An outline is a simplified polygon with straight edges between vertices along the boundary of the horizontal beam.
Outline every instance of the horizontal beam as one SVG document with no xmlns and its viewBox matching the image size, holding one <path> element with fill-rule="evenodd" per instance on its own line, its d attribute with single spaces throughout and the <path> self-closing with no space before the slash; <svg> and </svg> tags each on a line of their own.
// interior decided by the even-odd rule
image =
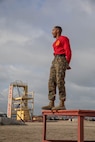
<svg viewBox="0 0 95 142">
<path fill-rule="evenodd" d="M 42 110 L 42 114 L 45 115 L 58 115 L 71 116 L 85 116 L 83 117 L 87 116 L 90 116 L 91 117 L 95 116 L 95 110 Z"/>
<path fill-rule="evenodd" d="M 44 140 L 41 142 L 78 142 L 75 140 Z"/>
<path fill-rule="evenodd" d="M 41 142 L 78 142 L 75 140 L 44 140 Z M 93 139 L 93 141 L 89 140 L 91 141 L 83 141 L 86 142 L 95 142 Z"/>
</svg>

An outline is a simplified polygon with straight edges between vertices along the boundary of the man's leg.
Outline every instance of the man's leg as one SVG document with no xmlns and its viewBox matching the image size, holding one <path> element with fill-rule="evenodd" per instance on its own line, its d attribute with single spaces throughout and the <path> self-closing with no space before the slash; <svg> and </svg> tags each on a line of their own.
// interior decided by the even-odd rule
<svg viewBox="0 0 95 142">
<path fill-rule="evenodd" d="M 49 79 L 48 84 L 48 91 L 49 89 L 48 98 L 50 100 L 55 100 L 56 90 L 56 74 L 54 64 L 51 66 Z"/>
<path fill-rule="evenodd" d="M 59 92 L 59 100 L 64 100 L 65 102 L 66 98 L 66 94 L 65 83 L 65 71 L 63 69 L 62 72 L 58 74 L 57 81 L 58 88 Z"/>
<path fill-rule="evenodd" d="M 56 79 L 55 70 L 54 64 L 54 60 L 52 63 L 52 65 L 50 69 L 50 74 L 48 84 L 48 91 L 49 89 L 48 99 L 50 100 L 49 105 L 41 107 L 43 108 L 41 109 L 50 110 L 54 107 L 55 96 L 56 94 L 56 81 L 55 83 Z"/>
<path fill-rule="evenodd" d="M 65 103 L 66 97 L 65 82 L 65 75 L 67 64 L 67 63 L 64 57 L 60 57 L 57 59 L 56 68 L 56 79 L 57 85 L 59 92 L 59 98 L 60 102 L 58 106 L 51 108 L 54 109 L 58 110 L 62 109 L 62 110 L 66 109 L 65 106 L 64 101 Z"/>
</svg>

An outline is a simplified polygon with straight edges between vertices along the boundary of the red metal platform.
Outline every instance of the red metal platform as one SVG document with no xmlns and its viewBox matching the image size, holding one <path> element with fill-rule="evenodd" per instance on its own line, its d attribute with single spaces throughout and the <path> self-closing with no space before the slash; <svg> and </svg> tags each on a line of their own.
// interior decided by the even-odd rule
<svg viewBox="0 0 95 142">
<path fill-rule="evenodd" d="M 48 110 L 42 110 L 43 120 L 43 133 L 42 142 L 95 142 L 95 141 L 84 141 L 84 117 L 95 117 L 95 110 L 57 110 L 59 111 L 53 110 L 54 111 Z M 78 135 L 78 139 L 76 140 L 46 140 L 46 125 L 47 127 L 46 121 L 47 123 L 46 119 L 48 115 L 49 117 L 49 115 L 64 116 L 77 116 L 78 120 L 78 132 L 77 130 Z"/>
</svg>

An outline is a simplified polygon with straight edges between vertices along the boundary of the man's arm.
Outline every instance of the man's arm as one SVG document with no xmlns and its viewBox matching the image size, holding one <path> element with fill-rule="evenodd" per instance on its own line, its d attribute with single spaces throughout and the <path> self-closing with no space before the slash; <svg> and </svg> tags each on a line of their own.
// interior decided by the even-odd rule
<svg viewBox="0 0 95 142">
<path fill-rule="evenodd" d="M 71 53 L 71 50 L 70 43 L 68 38 L 65 38 L 64 45 L 64 47 L 66 59 L 68 62 L 69 64 L 71 60 L 72 51 Z"/>
</svg>

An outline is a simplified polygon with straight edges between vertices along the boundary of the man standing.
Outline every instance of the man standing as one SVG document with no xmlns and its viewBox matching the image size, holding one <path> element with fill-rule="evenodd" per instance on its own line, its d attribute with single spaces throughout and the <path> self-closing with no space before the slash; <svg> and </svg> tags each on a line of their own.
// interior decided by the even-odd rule
<svg viewBox="0 0 95 142">
<path fill-rule="evenodd" d="M 65 106 L 64 101 L 65 103 L 66 98 L 65 81 L 65 74 L 67 69 L 71 69 L 69 65 L 70 64 L 71 56 L 71 50 L 69 40 L 66 36 L 62 36 L 61 34 L 62 32 L 62 28 L 59 26 L 55 26 L 52 31 L 52 34 L 54 38 L 56 38 L 55 42 L 53 43 L 54 57 L 50 70 L 50 75 L 48 85 L 49 94 L 48 95 L 48 99 L 50 100 L 49 105 L 41 107 L 43 108 L 41 109 L 50 110 L 62 110 L 66 109 Z M 60 101 L 58 106 L 55 106 L 54 101 L 55 103 L 56 93 L 56 87 L 58 87 L 59 95 L 59 99 Z"/>
</svg>

